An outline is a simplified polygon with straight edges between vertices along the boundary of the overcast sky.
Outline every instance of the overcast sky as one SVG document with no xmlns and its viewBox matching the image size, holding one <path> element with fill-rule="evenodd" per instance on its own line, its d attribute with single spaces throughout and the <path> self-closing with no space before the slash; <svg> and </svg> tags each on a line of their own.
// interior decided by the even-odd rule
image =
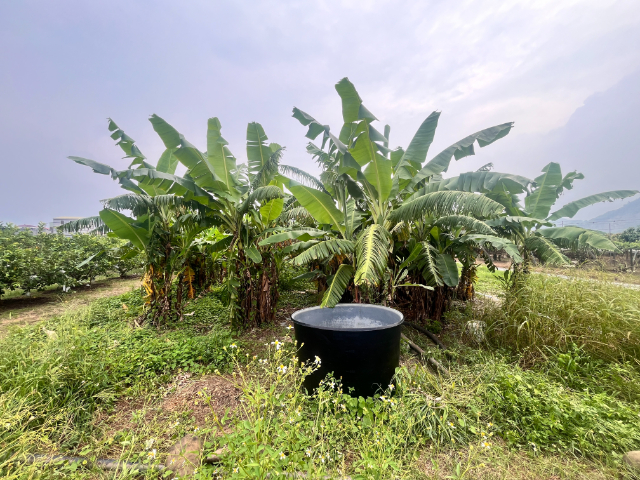
<svg viewBox="0 0 640 480">
<path fill-rule="evenodd" d="M 99 200 L 122 193 L 114 182 L 66 159 L 68 155 L 84 156 L 123 169 L 128 163 L 108 135 L 106 117 L 112 117 L 136 142 L 146 156 L 154 162 L 164 147 L 146 119 L 155 112 L 174 125 L 187 139 L 204 150 L 207 118 L 217 115 L 237 160 L 244 162 L 246 122 L 260 121 L 271 140 L 287 146 L 284 162 L 315 172 L 315 166 L 305 152 L 305 130 L 290 114 L 295 105 L 338 131 L 341 125 L 340 104 L 333 84 L 348 75 L 368 107 L 382 122 L 391 124 L 391 146 L 406 146 L 423 119 L 433 110 L 443 111 L 432 154 L 470 133 L 495 124 L 514 120 L 516 127 L 508 137 L 451 167 L 450 175 L 474 169 L 492 160 L 497 170 L 533 176 L 550 160 L 585 172 L 587 179 L 574 192 L 580 196 L 611 188 L 640 188 L 640 161 L 637 154 L 638 120 L 629 105 L 640 98 L 640 75 L 640 2 L 635 0 L 465 1 L 239 1 L 38 1 L 0 2 L 0 139 L 4 149 L 0 158 L 0 221 L 31 224 L 61 216 L 94 216 L 100 208 Z M 617 132 L 615 139 L 601 134 L 598 154 L 590 155 L 589 143 L 604 112 L 609 112 L 602 124 Z M 623 204 L 618 203 L 585 211 L 585 219 Z M 619 112 L 611 110 L 603 98 L 619 103 Z M 572 142 L 583 145 L 579 156 L 571 146 Z"/>
</svg>

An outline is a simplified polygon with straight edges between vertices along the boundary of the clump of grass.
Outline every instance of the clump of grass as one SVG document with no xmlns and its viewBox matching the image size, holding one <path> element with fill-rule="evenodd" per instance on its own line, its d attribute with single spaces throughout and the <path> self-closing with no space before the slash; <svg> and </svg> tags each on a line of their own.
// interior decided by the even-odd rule
<svg viewBox="0 0 640 480">
<path fill-rule="evenodd" d="M 574 344 L 582 348 L 590 356 L 610 361 L 628 360 L 640 363 L 640 291 L 579 277 L 565 279 L 547 275 L 531 274 L 517 291 L 507 291 L 502 302 L 491 305 L 483 310 L 480 319 L 488 323 L 487 336 L 492 344 L 509 348 L 516 352 L 538 356 L 546 346 L 564 351 Z"/>
</svg>

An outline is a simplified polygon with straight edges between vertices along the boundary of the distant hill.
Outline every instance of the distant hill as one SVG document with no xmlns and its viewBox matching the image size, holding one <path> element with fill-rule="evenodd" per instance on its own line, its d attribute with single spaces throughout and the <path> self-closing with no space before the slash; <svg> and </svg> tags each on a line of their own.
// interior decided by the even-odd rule
<svg viewBox="0 0 640 480">
<path fill-rule="evenodd" d="M 615 210 L 609 211 L 590 220 L 581 221 L 579 220 L 565 219 L 564 222 L 560 221 L 554 222 L 558 225 L 575 225 L 605 232 L 619 233 L 630 227 L 640 226 L 640 198 L 630 202 Z"/>
<path fill-rule="evenodd" d="M 618 233 L 630 227 L 640 226 L 640 198 L 639 198 L 613 211 L 607 212 L 592 219 L 591 222 L 607 222 L 611 224 L 611 233 Z M 601 227 L 597 229 L 608 231 L 609 227 L 606 223 L 596 223 Z"/>
</svg>

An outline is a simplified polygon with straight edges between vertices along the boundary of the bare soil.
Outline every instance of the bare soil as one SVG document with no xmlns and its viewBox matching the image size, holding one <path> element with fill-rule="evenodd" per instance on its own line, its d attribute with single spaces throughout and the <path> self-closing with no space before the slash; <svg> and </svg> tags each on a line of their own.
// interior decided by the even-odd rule
<svg viewBox="0 0 640 480">
<path fill-rule="evenodd" d="M 173 381 L 161 390 L 160 396 L 131 398 L 124 398 L 117 402 L 113 410 L 99 412 L 93 422 L 101 431 L 102 440 L 113 438 L 119 432 L 134 432 L 154 439 L 159 448 L 165 450 L 175 443 L 175 439 L 186 433 L 194 432 L 193 428 L 201 428 L 214 423 L 214 416 L 221 420 L 226 416 L 243 416 L 238 410 L 240 405 L 240 391 L 234 386 L 232 376 L 206 376 L 195 379 L 188 373 L 180 373 L 174 377 Z M 120 455 L 120 446 L 114 442 L 104 454 L 115 456 Z M 225 430 L 228 434 L 231 429 L 225 425 Z"/>
<path fill-rule="evenodd" d="M 16 296 L 0 300 L 0 336 L 11 326 L 22 326 L 36 323 L 61 314 L 71 312 L 87 306 L 97 299 L 119 295 L 132 290 L 140 285 L 140 277 L 130 277 L 126 278 L 109 278 L 94 282 L 92 286 L 79 287 L 66 294 L 59 289 L 33 293 L 29 296 Z"/>
</svg>

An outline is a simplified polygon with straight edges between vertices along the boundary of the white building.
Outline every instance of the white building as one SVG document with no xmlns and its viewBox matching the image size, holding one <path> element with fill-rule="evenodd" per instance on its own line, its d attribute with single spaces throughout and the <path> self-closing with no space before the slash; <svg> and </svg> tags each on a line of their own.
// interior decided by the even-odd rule
<svg viewBox="0 0 640 480">
<path fill-rule="evenodd" d="M 50 227 L 51 233 L 57 233 L 57 228 L 69 222 L 81 219 L 82 217 L 68 217 L 55 217 L 51 223 L 50 222 Z M 64 236 L 69 236 L 73 235 L 73 233 L 64 232 Z M 86 233 L 84 230 L 78 233 Z"/>
</svg>

